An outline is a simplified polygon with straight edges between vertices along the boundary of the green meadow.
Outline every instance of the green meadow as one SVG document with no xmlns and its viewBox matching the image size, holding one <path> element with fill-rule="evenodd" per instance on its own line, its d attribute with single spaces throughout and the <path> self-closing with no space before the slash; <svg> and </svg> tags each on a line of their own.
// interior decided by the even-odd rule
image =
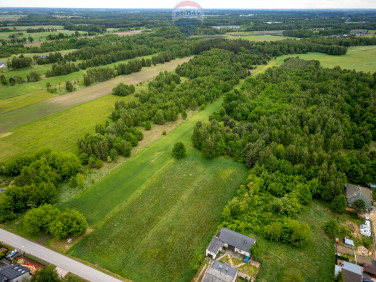
<svg viewBox="0 0 376 282">
<path fill-rule="evenodd" d="M 195 123 L 200 120 L 206 121 L 210 113 L 219 109 L 223 99 L 219 100 L 180 125 L 131 159 L 91 188 L 71 201 L 60 204 L 60 208 L 73 207 L 83 212 L 94 231 L 70 250 L 69 254 L 91 262 L 130 279 L 138 281 L 164 281 L 189 280 L 193 275 L 204 253 L 205 248 L 220 222 L 222 210 L 227 201 L 231 199 L 239 186 L 247 177 L 248 169 L 242 164 L 223 158 L 208 160 L 202 157 L 201 153 L 190 147 L 190 139 Z M 188 148 L 188 156 L 182 160 L 174 160 L 171 155 L 172 146 L 179 140 L 183 141 Z"/>
<path fill-rule="evenodd" d="M 122 100 L 126 102 L 134 100 L 134 96 L 120 97 L 112 95 L 107 95 L 89 102 L 55 114 L 17 128 L 13 129 L 8 136 L 0 137 L 0 160 L 5 161 L 13 157 L 34 152 L 42 147 L 49 147 L 54 150 L 69 152 L 76 152 L 77 148 L 77 140 L 85 134 L 89 132 L 93 132 L 96 124 L 100 123 L 104 123 L 113 109 L 115 101 Z"/>
<path fill-rule="evenodd" d="M 279 57 L 271 63 L 271 66 L 278 66 L 282 65 L 284 60 L 288 57 L 294 57 L 299 56 L 299 58 L 307 60 L 319 60 L 323 67 L 331 68 L 339 66 L 343 69 L 354 69 L 358 71 L 371 72 L 376 72 L 376 46 L 359 46 L 349 48 L 347 54 L 343 56 L 333 56 L 321 53 L 312 53 L 291 55 L 283 56 Z"/>
</svg>

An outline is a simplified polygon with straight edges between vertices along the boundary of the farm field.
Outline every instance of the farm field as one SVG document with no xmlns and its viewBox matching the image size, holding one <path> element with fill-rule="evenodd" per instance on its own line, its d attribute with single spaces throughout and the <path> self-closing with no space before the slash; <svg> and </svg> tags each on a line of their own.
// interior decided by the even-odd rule
<svg viewBox="0 0 376 282">
<path fill-rule="evenodd" d="M 46 78 L 36 82 L 19 84 L 12 86 L 6 86 L 0 85 L 0 100 L 10 98 L 15 96 L 22 95 L 35 91 L 40 90 L 46 90 L 46 85 L 48 82 L 52 85 L 64 85 L 65 81 L 82 80 L 87 70 L 81 70 L 65 75 L 57 76 Z M 4 76 L 9 77 L 13 75 L 17 75 L 22 76 L 26 81 L 26 76 L 32 71 L 36 71 L 43 76 L 46 72 L 52 68 L 52 64 L 48 64 L 44 65 L 38 66 L 33 66 L 33 68 L 29 68 L 20 70 L 4 71 Z M 117 64 L 125 63 L 130 60 L 125 60 L 114 63 L 106 65 L 95 67 L 98 68 L 104 68 L 113 67 Z M 147 56 L 137 57 L 139 58 L 149 58 L 154 55 L 149 55 Z"/>
<path fill-rule="evenodd" d="M 40 148 L 44 147 L 48 147 L 54 150 L 66 152 L 76 152 L 77 148 L 77 140 L 85 134 L 89 132 L 94 132 L 95 125 L 99 123 L 104 123 L 107 118 L 109 113 L 113 110 L 115 101 L 122 100 L 128 102 L 136 99 L 132 96 L 122 97 L 111 95 L 106 96 L 55 114 L 17 128 L 8 133 L 0 134 L 0 159 L 4 161 L 20 155 L 33 153 Z"/>
<path fill-rule="evenodd" d="M 112 88 L 121 82 L 128 84 L 135 84 L 150 79 L 162 71 L 172 71 L 180 64 L 189 60 L 192 57 L 187 57 L 168 62 L 168 63 L 158 65 L 143 69 L 139 72 L 123 76 L 119 76 L 115 78 L 92 86 L 86 87 L 68 94 L 60 96 L 9 112 L 0 115 L 0 132 L 6 132 L 18 126 L 37 120 L 41 118 L 67 109 L 106 95 L 112 92 Z"/>
<path fill-rule="evenodd" d="M 343 56 L 333 56 L 325 54 L 319 53 L 298 54 L 294 55 L 282 56 L 271 62 L 271 66 L 278 66 L 282 65 L 285 58 L 290 57 L 294 57 L 299 56 L 299 58 L 307 60 L 313 60 L 311 59 L 319 60 L 322 66 L 325 67 L 332 68 L 339 65 L 343 69 L 354 69 L 358 71 L 372 72 L 376 72 L 376 64 L 374 63 L 376 60 L 376 46 L 358 46 L 349 48 L 347 54 Z"/>
<path fill-rule="evenodd" d="M 261 251 L 262 266 L 257 281 L 281 281 L 285 271 L 297 270 L 305 277 L 307 282 L 310 281 L 314 282 L 319 281 L 330 281 L 334 272 L 334 241 L 325 232 L 323 228 L 325 223 L 334 217 L 334 213 L 330 210 L 327 204 L 314 200 L 309 204 L 298 218 L 298 220 L 305 222 L 311 227 L 311 241 L 305 248 L 299 249 L 293 247 L 282 243 L 269 241 L 261 237 L 257 238 Z"/>
<path fill-rule="evenodd" d="M 166 281 L 189 280 L 193 275 L 205 248 L 220 222 L 220 216 L 225 203 L 233 197 L 236 190 L 248 175 L 248 169 L 243 165 L 224 158 L 208 160 L 201 156 L 201 153 L 189 147 L 187 158 L 178 161 L 173 159 L 170 152 L 173 145 L 180 140 L 188 146 L 195 123 L 200 120 L 205 121 L 211 112 L 219 109 L 223 99 L 219 99 L 200 112 L 142 151 L 100 182 L 73 200 L 61 205 L 60 208 L 73 207 L 83 212 L 94 231 L 70 250 L 69 254 L 99 265 L 125 277 L 138 281 Z"/>
</svg>

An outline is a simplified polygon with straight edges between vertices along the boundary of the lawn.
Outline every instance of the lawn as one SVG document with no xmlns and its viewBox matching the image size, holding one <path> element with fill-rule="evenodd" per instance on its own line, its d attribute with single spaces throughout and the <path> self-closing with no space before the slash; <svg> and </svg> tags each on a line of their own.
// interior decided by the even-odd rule
<svg viewBox="0 0 376 282">
<path fill-rule="evenodd" d="M 314 201 L 308 205 L 298 219 L 309 224 L 311 231 L 311 240 L 309 244 L 301 250 L 285 244 L 268 241 L 261 237 L 257 239 L 262 251 L 260 256 L 262 263 L 261 269 L 258 277 L 258 281 L 281 281 L 285 271 L 290 271 L 294 270 L 300 272 L 307 281 L 330 281 L 334 271 L 334 240 L 330 239 L 323 229 L 324 224 L 335 216 L 326 204 L 318 201 Z"/>
<path fill-rule="evenodd" d="M 354 69 L 358 71 L 372 72 L 376 72 L 376 64 L 374 63 L 376 60 L 376 46 L 358 46 L 349 48 L 347 54 L 343 56 L 333 56 L 321 53 L 313 53 L 301 54 L 282 56 L 278 58 L 272 62 L 272 66 L 278 66 L 282 65 L 285 58 L 290 57 L 294 57 L 298 56 L 302 59 L 309 60 L 315 59 L 320 61 L 321 65 L 324 67 L 332 68 L 339 65 L 343 69 Z"/>
<path fill-rule="evenodd" d="M 42 147 L 49 147 L 55 150 L 67 152 L 76 152 L 77 148 L 77 140 L 85 134 L 89 132 L 93 132 L 96 124 L 105 122 L 109 114 L 114 108 L 114 103 L 119 100 L 130 101 L 134 99 L 132 96 L 124 97 L 120 97 L 112 95 L 107 95 L 103 97 L 81 105 L 44 118 L 40 120 L 30 123 L 12 130 L 11 134 L 5 137 L 0 138 L 0 160 L 5 161 L 13 157 L 25 154 L 30 154 Z"/>
</svg>

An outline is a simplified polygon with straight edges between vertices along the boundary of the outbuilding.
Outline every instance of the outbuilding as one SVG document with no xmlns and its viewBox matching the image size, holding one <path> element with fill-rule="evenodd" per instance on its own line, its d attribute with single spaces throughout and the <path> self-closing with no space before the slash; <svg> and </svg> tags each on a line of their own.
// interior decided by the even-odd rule
<svg viewBox="0 0 376 282">
<path fill-rule="evenodd" d="M 6 66 L 7 65 L 3 62 L 0 62 L 0 68 L 5 68 Z"/>
<path fill-rule="evenodd" d="M 224 264 L 218 261 L 214 261 L 214 262 L 211 266 L 205 273 L 204 278 L 203 276 L 202 282 L 232 282 L 236 281 L 237 273 L 237 269 L 233 268 L 228 264 L 226 263 Z"/>
<path fill-rule="evenodd" d="M 0 280 L 1 282 L 5 281 L 10 282 L 19 282 L 27 280 L 30 280 L 31 277 L 29 269 L 19 264 L 14 264 L 16 265 L 11 265 L 0 270 Z"/>
<path fill-rule="evenodd" d="M 351 207 L 354 202 L 358 200 L 363 200 L 365 204 L 365 208 L 369 211 L 372 205 L 372 192 L 370 189 L 363 187 L 350 184 L 346 184 L 345 186 L 346 190 L 346 197 L 348 205 Z"/>
</svg>

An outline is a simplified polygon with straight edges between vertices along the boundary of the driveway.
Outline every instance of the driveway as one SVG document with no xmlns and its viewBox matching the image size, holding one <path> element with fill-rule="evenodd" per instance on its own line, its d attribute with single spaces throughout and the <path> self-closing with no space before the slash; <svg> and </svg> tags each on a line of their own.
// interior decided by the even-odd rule
<svg viewBox="0 0 376 282">
<path fill-rule="evenodd" d="M 79 262 L 61 254 L 28 240 L 24 238 L 4 230 L 0 228 L 0 240 L 3 242 L 32 255 L 70 272 L 90 281 L 107 282 L 117 282 L 122 281 L 115 278 Z"/>
</svg>

